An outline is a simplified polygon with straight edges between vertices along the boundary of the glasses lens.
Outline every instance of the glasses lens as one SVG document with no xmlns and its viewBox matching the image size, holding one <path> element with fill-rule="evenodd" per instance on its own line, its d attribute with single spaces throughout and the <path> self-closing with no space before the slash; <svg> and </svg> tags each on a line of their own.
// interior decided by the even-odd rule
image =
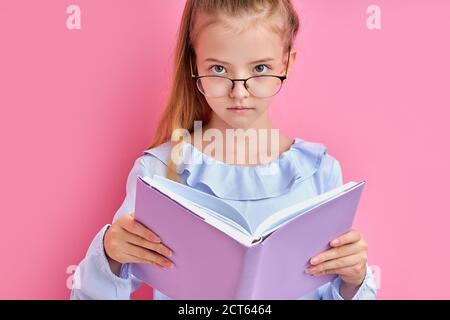
<svg viewBox="0 0 450 320">
<path fill-rule="evenodd" d="M 275 76 L 258 76 L 249 79 L 247 82 L 247 89 L 252 96 L 259 98 L 267 98 L 276 95 L 281 89 L 283 81 Z M 197 86 L 201 93 L 210 98 L 216 98 L 228 96 L 233 87 L 233 83 L 230 79 L 222 77 L 210 76 L 206 77 L 203 77 L 197 80 Z"/>
<path fill-rule="evenodd" d="M 252 78 L 247 81 L 247 89 L 253 96 L 261 98 L 265 98 L 273 96 L 277 94 L 281 90 L 282 84 L 282 80 L 276 77 L 270 76 L 260 76 Z"/>
<path fill-rule="evenodd" d="M 201 93 L 207 97 L 214 98 L 226 96 L 228 95 L 232 87 L 232 81 L 226 78 L 220 77 L 216 77 L 213 76 L 209 77 L 204 77 L 197 80 L 197 86 Z"/>
</svg>

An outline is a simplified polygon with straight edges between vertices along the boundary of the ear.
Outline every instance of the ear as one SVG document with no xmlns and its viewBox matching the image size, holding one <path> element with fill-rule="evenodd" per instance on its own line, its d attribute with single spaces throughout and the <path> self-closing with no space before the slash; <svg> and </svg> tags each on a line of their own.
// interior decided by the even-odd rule
<svg viewBox="0 0 450 320">
<path fill-rule="evenodd" d="M 293 48 L 292 47 L 289 59 L 289 64 L 288 69 L 286 73 L 288 75 L 289 75 L 296 60 L 297 49 Z M 287 65 L 288 60 L 287 59 L 287 57 L 285 62 Z"/>
</svg>

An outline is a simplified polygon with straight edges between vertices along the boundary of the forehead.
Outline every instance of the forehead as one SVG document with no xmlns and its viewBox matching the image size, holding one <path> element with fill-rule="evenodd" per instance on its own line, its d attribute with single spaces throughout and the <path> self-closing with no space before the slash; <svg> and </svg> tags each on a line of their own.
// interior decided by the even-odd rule
<svg viewBox="0 0 450 320">
<path fill-rule="evenodd" d="M 238 25 L 234 26 L 231 24 L 218 23 L 207 26 L 200 31 L 196 40 L 195 50 L 199 59 L 214 58 L 230 62 L 243 60 L 252 61 L 262 58 L 271 57 L 277 59 L 282 56 L 283 45 L 281 36 L 273 30 L 262 24 L 254 24 L 243 27 Z"/>
</svg>

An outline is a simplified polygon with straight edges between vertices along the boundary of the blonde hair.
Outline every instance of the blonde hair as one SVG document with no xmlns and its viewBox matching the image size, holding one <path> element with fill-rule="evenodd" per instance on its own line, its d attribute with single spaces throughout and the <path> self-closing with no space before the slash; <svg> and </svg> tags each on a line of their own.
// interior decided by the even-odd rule
<svg viewBox="0 0 450 320">
<path fill-rule="evenodd" d="M 177 129 L 185 129 L 192 133 L 194 129 L 194 121 L 202 121 L 204 125 L 211 119 L 212 111 L 205 98 L 197 89 L 191 75 L 191 61 L 196 61 L 194 46 L 198 35 L 203 28 L 216 22 L 226 22 L 226 18 L 245 18 L 252 22 L 267 23 L 275 32 L 279 32 L 285 45 L 284 52 L 292 46 L 300 27 L 299 18 L 290 0 L 187 0 L 178 31 L 178 37 L 175 52 L 171 92 L 165 109 L 160 120 L 154 137 L 148 149 L 152 148 L 169 141 L 176 146 L 180 146 L 181 138 L 177 141 L 172 140 L 172 133 Z M 170 157 L 168 164 L 167 178 L 180 182 L 175 163 Z M 198 15 L 203 13 L 212 18 L 200 28 L 195 22 Z M 278 17 L 281 25 L 272 23 L 269 17 Z M 192 69 L 196 70 L 194 62 Z"/>
</svg>

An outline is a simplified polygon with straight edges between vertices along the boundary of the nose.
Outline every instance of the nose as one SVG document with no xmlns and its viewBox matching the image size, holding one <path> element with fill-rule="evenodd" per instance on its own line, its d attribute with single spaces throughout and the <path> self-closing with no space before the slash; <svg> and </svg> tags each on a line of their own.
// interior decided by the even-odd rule
<svg viewBox="0 0 450 320">
<path fill-rule="evenodd" d="M 230 92 L 231 99 L 232 98 L 246 98 L 250 95 L 245 86 L 245 85 L 244 81 L 236 81 L 235 80 L 233 89 Z"/>
</svg>

